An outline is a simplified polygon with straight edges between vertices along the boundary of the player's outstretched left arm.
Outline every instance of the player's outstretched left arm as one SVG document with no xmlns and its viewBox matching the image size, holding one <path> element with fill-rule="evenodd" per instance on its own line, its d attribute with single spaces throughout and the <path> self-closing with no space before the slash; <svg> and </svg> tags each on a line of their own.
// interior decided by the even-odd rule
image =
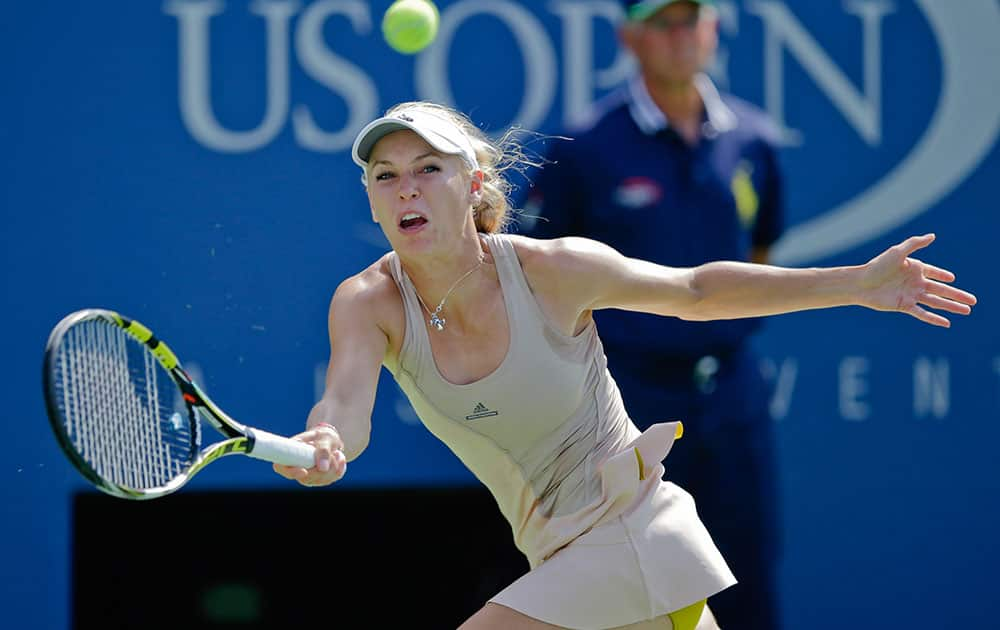
<svg viewBox="0 0 1000 630">
<path fill-rule="evenodd" d="M 606 245 L 586 239 L 568 238 L 538 243 L 559 275 L 559 289 L 563 299 L 577 302 L 581 313 L 591 310 L 614 308 L 674 316 L 697 321 L 765 316 L 805 310 L 855 305 L 882 311 L 900 311 L 933 325 L 947 327 L 951 324 L 945 316 L 927 309 L 963 315 L 969 314 L 976 301 L 975 295 L 949 285 L 955 278 L 950 271 L 923 262 L 910 256 L 934 241 L 934 234 L 910 238 L 886 250 L 865 264 L 858 266 L 798 269 L 739 262 L 713 262 L 691 268 L 672 268 L 626 257 Z"/>
</svg>

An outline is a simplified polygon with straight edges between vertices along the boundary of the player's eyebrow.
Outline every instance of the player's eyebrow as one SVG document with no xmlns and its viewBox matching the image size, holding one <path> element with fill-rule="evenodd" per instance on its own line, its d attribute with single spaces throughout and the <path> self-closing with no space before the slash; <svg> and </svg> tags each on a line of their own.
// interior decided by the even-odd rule
<svg viewBox="0 0 1000 630">
<path fill-rule="evenodd" d="M 411 162 L 416 162 L 427 157 L 438 157 L 442 154 L 436 151 L 430 151 L 414 158 Z M 380 164 L 384 164 L 389 166 L 393 165 L 391 161 L 383 159 L 381 159 L 371 163 L 372 168 L 373 167 Z"/>
</svg>

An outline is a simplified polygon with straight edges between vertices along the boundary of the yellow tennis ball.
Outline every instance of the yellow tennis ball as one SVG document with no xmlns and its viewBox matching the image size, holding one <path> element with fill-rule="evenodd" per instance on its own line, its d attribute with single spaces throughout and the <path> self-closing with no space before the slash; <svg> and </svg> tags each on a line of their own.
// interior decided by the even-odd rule
<svg viewBox="0 0 1000 630">
<path fill-rule="evenodd" d="M 382 22 L 382 32 L 387 43 L 398 52 L 406 54 L 413 54 L 423 49 L 433 41 L 437 33 L 439 22 L 439 13 L 434 3 L 428 0 L 396 0 L 385 12 Z"/>
</svg>

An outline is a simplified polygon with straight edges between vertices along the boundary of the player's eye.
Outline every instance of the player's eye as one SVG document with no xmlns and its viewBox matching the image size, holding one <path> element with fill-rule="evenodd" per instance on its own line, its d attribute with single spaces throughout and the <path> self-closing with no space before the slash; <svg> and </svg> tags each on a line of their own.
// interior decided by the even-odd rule
<svg viewBox="0 0 1000 630">
<path fill-rule="evenodd" d="M 377 173 L 374 177 L 376 181 L 385 181 L 393 177 L 395 175 L 390 171 L 382 171 L 381 173 Z"/>
<path fill-rule="evenodd" d="M 420 168 L 420 172 L 425 174 L 430 173 L 437 172 L 441 170 L 437 165 L 432 164 L 428 164 Z"/>
</svg>

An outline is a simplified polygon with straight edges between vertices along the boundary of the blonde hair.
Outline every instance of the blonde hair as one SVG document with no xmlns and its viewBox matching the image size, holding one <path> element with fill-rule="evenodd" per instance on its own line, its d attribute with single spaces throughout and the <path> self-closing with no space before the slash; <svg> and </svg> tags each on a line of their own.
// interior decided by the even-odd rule
<svg viewBox="0 0 1000 630">
<path fill-rule="evenodd" d="M 496 141 L 492 140 L 464 114 L 450 107 L 427 101 L 412 101 L 398 104 L 390 108 L 385 115 L 389 116 L 400 111 L 417 108 L 428 110 L 452 122 L 467 136 L 475 152 L 479 168 L 483 172 L 482 201 L 473 209 L 476 228 L 481 233 L 501 233 L 512 221 L 513 210 L 510 205 L 509 196 L 513 187 L 504 173 L 511 168 L 523 173 L 529 166 L 538 166 L 539 162 L 528 157 L 518 138 L 522 130 L 515 127 L 509 129 Z"/>
</svg>

